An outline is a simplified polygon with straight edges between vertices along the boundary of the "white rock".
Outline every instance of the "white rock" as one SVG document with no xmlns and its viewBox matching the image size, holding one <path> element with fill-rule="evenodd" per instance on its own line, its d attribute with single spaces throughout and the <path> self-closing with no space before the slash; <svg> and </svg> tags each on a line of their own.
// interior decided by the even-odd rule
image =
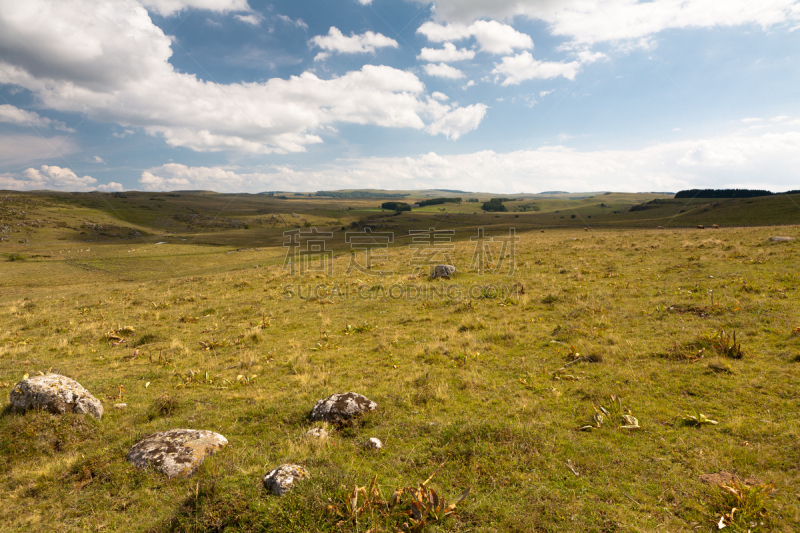
<svg viewBox="0 0 800 533">
<path fill-rule="evenodd" d="M 368 440 L 365 445 L 366 448 L 372 450 L 379 450 L 383 448 L 383 444 L 381 440 L 377 438 L 373 437 Z"/>
<path fill-rule="evenodd" d="M 264 487 L 275 495 L 281 496 L 289 492 L 296 482 L 305 479 L 310 478 L 310 473 L 303 466 L 292 464 L 284 464 L 269 472 L 264 476 L 263 481 Z"/>
<path fill-rule="evenodd" d="M 225 447 L 228 443 L 227 439 L 220 434 L 206 430 L 174 429 L 148 436 L 136 443 L 127 454 L 126 459 L 140 469 L 153 468 L 162 472 L 170 478 L 178 476 L 187 477 L 193 474 L 208 456 Z"/>
<path fill-rule="evenodd" d="M 792 242 L 796 240 L 792 237 L 784 236 L 773 236 L 768 239 L 772 242 Z"/>
<path fill-rule="evenodd" d="M 376 403 L 362 395 L 353 392 L 337 393 L 317 402 L 314 407 L 311 413 L 311 421 L 324 420 L 330 422 L 335 422 L 352 418 L 359 416 L 369 411 L 374 411 L 377 407 Z"/>
<path fill-rule="evenodd" d="M 58 374 L 48 374 L 24 379 L 15 385 L 10 394 L 11 405 L 15 409 L 24 411 L 30 409 L 43 409 L 55 413 L 73 412 L 80 414 L 89 414 L 98 419 L 102 417 L 104 410 L 101 402 L 82 386 L 74 380 Z"/>
<path fill-rule="evenodd" d="M 118 403 L 113 405 L 113 407 L 116 409 L 123 409 L 127 408 L 127 404 L 125 403 Z"/>
</svg>

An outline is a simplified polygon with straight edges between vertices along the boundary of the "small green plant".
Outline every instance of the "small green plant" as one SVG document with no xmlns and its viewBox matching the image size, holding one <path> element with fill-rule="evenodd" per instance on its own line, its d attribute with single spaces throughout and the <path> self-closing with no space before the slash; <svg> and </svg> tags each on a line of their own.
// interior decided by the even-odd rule
<svg viewBox="0 0 800 533">
<path fill-rule="evenodd" d="M 358 326 L 354 326 L 349 324 L 346 325 L 343 331 L 344 334 L 347 335 L 369 331 L 375 329 L 375 326 L 370 324 L 365 321 L 362 325 Z"/>
<path fill-rule="evenodd" d="M 592 424 L 582 426 L 578 429 L 585 431 L 602 428 L 604 424 L 619 424 L 618 429 L 640 429 L 638 420 L 633 414 L 631 410 L 624 408 L 620 397 L 612 394 L 610 397 L 611 403 L 607 406 L 594 407 L 596 411 L 592 419 Z"/>
<path fill-rule="evenodd" d="M 141 336 L 133 345 L 133 347 L 137 347 L 145 345 L 152 344 L 158 340 L 158 335 L 148 333 Z"/>
<path fill-rule="evenodd" d="M 25 259 L 21 254 L 17 253 L 10 253 L 8 257 L 7 261 L 11 262 L 20 261 L 25 261 Z"/>
<path fill-rule="evenodd" d="M 711 419 L 704 414 L 700 413 L 699 410 L 695 410 L 695 413 L 692 415 L 687 415 L 682 418 L 683 424 L 689 426 L 697 427 L 701 427 L 705 425 L 717 425 L 718 421 Z"/>
</svg>

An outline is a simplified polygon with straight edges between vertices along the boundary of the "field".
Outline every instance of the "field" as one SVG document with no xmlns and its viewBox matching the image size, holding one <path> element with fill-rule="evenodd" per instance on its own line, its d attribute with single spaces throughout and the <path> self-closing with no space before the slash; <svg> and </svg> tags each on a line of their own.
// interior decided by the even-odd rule
<svg viewBox="0 0 800 533">
<path fill-rule="evenodd" d="M 798 195 L 740 200 L 673 200 L 662 194 L 602 194 L 577 199 L 527 195 L 506 204 L 508 213 L 482 213 L 479 203 L 441 204 L 398 215 L 378 209 L 383 199 L 339 199 L 304 196 L 224 195 L 196 192 L 103 194 L 7 193 L 0 198 L 0 429 L 0 521 L 6 531 L 409 531 L 408 501 L 392 509 L 369 504 L 355 519 L 348 516 L 346 495 L 374 480 L 386 500 L 396 488 L 418 485 L 436 471 L 429 485 L 451 502 L 468 487 L 471 491 L 452 517 L 427 520 L 423 531 L 502 532 L 717 531 L 721 518 L 728 531 L 800 531 L 800 317 L 798 313 L 800 241 L 772 243 L 769 236 L 800 237 Z M 138 471 L 124 460 L 128 449 L 145 434 L 180 427 L 218 431 L 231 442 L 190 478 L 168 480 L 156 472 Z M 83 416 L 10 412 L 8 392 L 25 374 L 57 372 L 77 380 L 104 402 L 102 421 Z M 330 428 L 329 441 L 309 440 L 309 412 L 318 399 L 351 390 L 378 402 L 378 411 L 351 425 Z M 305 465 L 313 476 L 279 499 L 262 488 L 262 475 L 284 462 Z M 323 257 L 311 253 L 288 267 L 285 231 L 312 231 L 326 232 Z M 346 240 L 366 227 L 393 237 L 365 269 L 366 252 Z M 448 231 L 423 264 L 408 230 Z M 451 280 L 428 280 L 427 265 L 444 261 L 446 252 L 459 271 Z M 730 492 L 700 477 L 725 471 L 739 477 Z M 386 447 L 376 453 L 363 447 L 369 437 L 379 437 Z M 494 240 L 476 248 L 479 229 Z M 430 192 L 429 196 L 492 197 Z"/>
</svg>

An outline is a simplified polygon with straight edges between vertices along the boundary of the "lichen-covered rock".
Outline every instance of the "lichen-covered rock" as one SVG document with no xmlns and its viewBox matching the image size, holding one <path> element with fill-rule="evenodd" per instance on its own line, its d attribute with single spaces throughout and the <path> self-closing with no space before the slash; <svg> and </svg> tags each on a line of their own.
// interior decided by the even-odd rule
<svg viewBox="0 0 800 533">
<path fill-rule="evenodd" d="M 451 265 L 436 265 L 433 270 L 431 277 L 435 279 L 436 278 L 449 278 L 455 274 L 456 270 L 455 266 Z"/>
<path fill-rule="evenodd" d="M 104 410 L 100 401 L 76 381 L 58 374 L 49 374 L 41 376 L 36 376 L 21 381 L 15 385 L 10 394 L 10 401 L 13 409 L 24 411 L 30 409 L 42 409 L 59 414 L 69 412 L 81 414 L 89 414 L 98 419 L 102 417 Z"/>
<path fill-rule="evenodd" d="M 377 438 L 373 437 L 374 438 L 370 438 L 365 444 L 365 447 L 370 450 L 379 450 L 383 448 L 383 444 L 381 440 Z"/>
<path fill-rule="evenodd" d="M 327 430 L 323 428 L 317 427 L 318 428 L 313 428 L 307 431 L 306 434 L 309 438 L 324 440 L 328 438 L 329 434 Z"/>
<path fill-rule="evenodd" d="M 136 443 L 127 454 L 126 459 L 140 469 L 153 468 L 162 472 L 171 478 L 178 476 L 185 477 L 191 476 L 208 456 L 225 447 L 228 443 L 227 439 L 220 434 L 206 430 L 174 429 L 148 436 Z"/>
<path fill-rule="evenodd" d="M 774 242 L 792 242 L 796 240 L 792 237 L 784 236 L 773 236 L 769 238 L 769 241 Z"/>
<path fill-rule="evenodd" d="M 325 399 L 318 401 L 311 412 L 311 420 L 315 421 L 324 420 L 328 422 L 337 422 L 353 418 L 361 415 L 366 412 L 375 410 L 378 407 L 376 403 L 362 395 L 352 392 L 334 394 Z"/>
<path fill-rule="evenodd" d="M 284 464 L 269 472 L 264 476 L 263 481 L 264 487 L 272 493 L 280 497 L 290 491 L 296 482 L 305 479 L 310 478 L 310 474 L 303 466 L 291 464 Z"/>
</svg>

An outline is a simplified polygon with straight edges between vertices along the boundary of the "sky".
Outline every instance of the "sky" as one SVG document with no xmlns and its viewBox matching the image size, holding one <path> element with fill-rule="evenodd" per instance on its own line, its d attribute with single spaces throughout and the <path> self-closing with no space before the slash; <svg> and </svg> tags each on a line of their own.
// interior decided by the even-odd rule
<svg viewBox="0 0 800 533">
<path fill-rule="evenodd" d="M 548 191 L 674 191 L 690 188 L 754 188 L 783 191 L 800 187 L 800 0 L 278 0 L 0 0 L 0 190 L 124 191 L 211 190 L 221 192 L 312 191 L 344 189 L 446 189 L 514 194 Z"/>
</svg>

